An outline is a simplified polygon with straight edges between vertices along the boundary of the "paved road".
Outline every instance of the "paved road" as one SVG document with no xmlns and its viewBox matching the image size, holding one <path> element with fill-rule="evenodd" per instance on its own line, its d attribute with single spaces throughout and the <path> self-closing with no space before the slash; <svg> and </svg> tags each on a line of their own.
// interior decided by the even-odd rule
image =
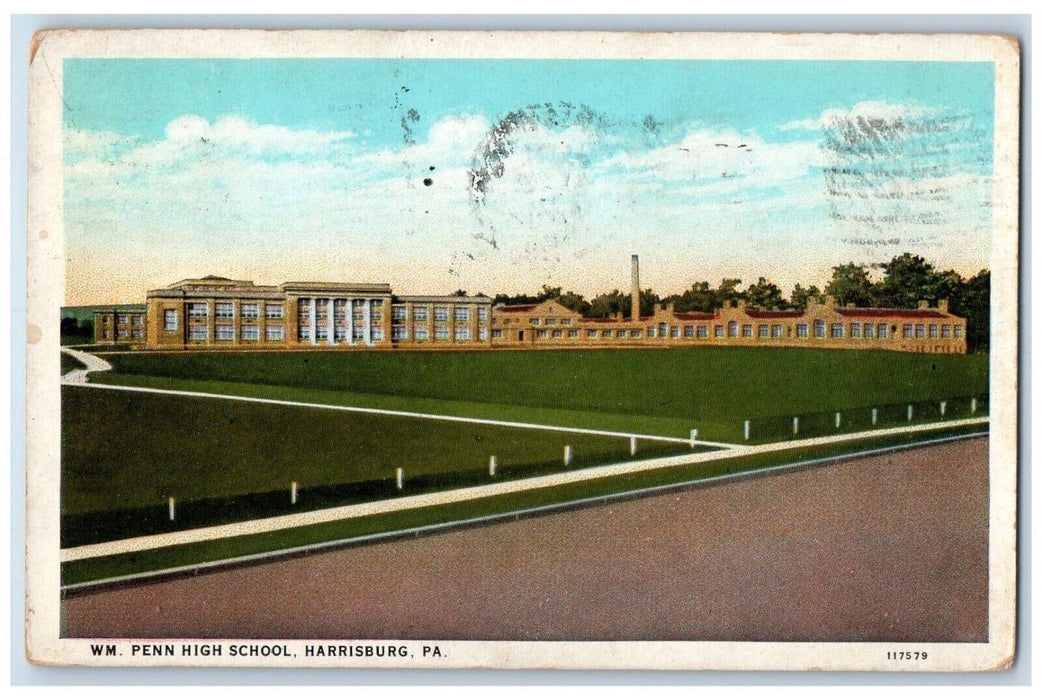
<svg viewBox="0 0 1042 700">
<path fill-rule="evenodd" d="M 988 531 L 987 440 L 974 439 L 839 463 L 835 465 L 413 539 L 381 543 L 179 579 L 72 596 L 63 603 L 63 628 L 66 636 L 133 637 L 401 638 L 574 640 L 647 639 L 843 641 L 984 641 L 987 637 Z"/>
</svg>

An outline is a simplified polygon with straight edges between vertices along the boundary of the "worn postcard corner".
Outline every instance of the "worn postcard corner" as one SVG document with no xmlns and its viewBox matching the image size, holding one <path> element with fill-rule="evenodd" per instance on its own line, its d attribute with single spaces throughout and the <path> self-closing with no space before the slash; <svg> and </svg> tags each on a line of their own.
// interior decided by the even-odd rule
<svg viewBox="0 0 1042 700">
<path fill-rule="evenodd" d="M 30 72 L 30 186 L 28 244 L 26 654 L 32 663 L 58 665 L 961 671 L 1003 671 L 1015 657 L 1019 100 L 1019 44 L 1011 37 L 980 35 L 852 35 L 699 33 L 62 30 L 34 36 Z"/>
</svg>

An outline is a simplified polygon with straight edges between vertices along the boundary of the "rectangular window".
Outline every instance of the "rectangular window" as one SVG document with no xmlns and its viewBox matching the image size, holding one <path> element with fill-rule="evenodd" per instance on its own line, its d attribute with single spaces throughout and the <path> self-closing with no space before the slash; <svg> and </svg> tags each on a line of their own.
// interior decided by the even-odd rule
<svg viewBox="0 0 1042 700">
<path fill-rule="evenodd" d="M 753 337 L 753 328 L 751 324 L 743 324 L 742 329 L 742 337 L 749 338 Z"/>
<path fill-rule="evenodd" d="M 470 311 L 469 307 L 463 307 L 457 306 L 454 311 L 455 319 L 456 323 L 464 323 L 469 322 L 470 318 Z"/>
<path fill-rule="evenodd" d="M 125 324 L 124 325 L 128 323 L 129 318 L 127 314 L 119 314 L 117 318 L 117 323 L 121 324 Z"/>
<path fill-rule="evenodd" d="M 548 330 L 544 329 L 540 329 L 536 331 L 536 337 L 542 339 L 547 337 L 548 335 Z"/>
<path fill-rule="evenodd" d="M 449 321 L 449 306 L 434 306 L 434 320 L 437 322 L 445 322 Z"/>
<path fill-rule="evenodd" d="M 489 336 L 487 327 L 479 327 L 478 333 L 479 341 L 487 341 Z"/>
<path fill-rule="evenodd" d="M 328 326 L 323 325 L 319 325 L 316 329 L 316 341 L 328 341 L 329 337 Z"/>
<path fill-rule="evenodd" d="M 105 330 L 103 334 L 104 339 L 108 340 L 112 338 L 112 334 L 111 330 Z"/>
<path fill-rule="evenodd" d="M 877 329 L 877 337 L 880 339 L 887 339 L 889 336 L 889 327 L 885 324 L 878 324 Z"/>
<path fill-rule="evenodd" d="M 959 339 L 963 338 L 963 334 L 964 330 L 963 326 L 957 324 L 954 328 L 954 332 L 955 338 Z"/>
<path fill-rule="evenodd" d="M 597 336 L 597 331 L 595 330 L 587 330 L 586 335 L 587 333 L 587 337 L 592 338 L 598 337 Z"/>
<path fill-rule="evenodd" d="M 455 327 L 455 339 L 457 342 L 464 341 L 468 341 L 471 339 L 470 330 L 468 327 Z"/>
<path fill-rule="evenodd" d="M 630 332 L 630 337 L 633 338 L 640 338 L 642 333 L 640 329 L 632 329 Z"/>
<path fill-rule="evenodd" d="M 861 338 L 861 323 L 850 323 L 850 338 Z"/>
<path fill-rule="evenodd" d="M 714 337 L 719 338 L 724 337 L 724 325 L 714 325 Z"/>
<path fill-rule="evenodd" d="M 392 341 L 401 341 L 408 340 L 408 326 L 392 326 Z"/>
<path fill-rule="evenodd" d="M 874 332 L 875 328 L 873 324 L 866 323 L 864 326 L 864 337 L 867 339 L 872 339 L 874 336 Z"/>
<path fill-rule="evenodd" d="M 284 315 L 284 309 L 283 304 L 265 304 L 265 315 L 267 319 L 281 319 Z"/>
<path fill-rule="evenodd" d="M 826 325 L 824 320 L 819 319 L 814 321 L 814 336 L 817 338 L 825 338 Z"/>
<path fill-rule="evenodd" d="M 267 341 L 283 341 L 285 338 L 285 330 L 283 326 L 274 326 L 268 325 L 265 330 L 265 336 Z"/>
<path fill-rule="evenodd" d="M 487 307 L 482 306 L 478 308 L 478 319 L 479 323 L 487 323 L 488 319 L 488 311 L 489 311 Z"/>
<path fill-rule="evenodd" d="M 450 334 L 449 327 L 445 325 L 436 325 L 435 328 L 435 334 L 434 339 L 437 341 L 448 341 L 450 338 Z"/>
<path fill-rule="evenodd" d="M 929 338 L 935 339 L 939 337 L 939 328 L 937 324 L 929 324 Z"/>
<path fill-rule="evenodd" d="M 178 330 L 178 311 L 174 309 L 166 309 L 164 312 L 164 330 L 168 332 L 174 332 Z"/>
<path fill-rule="evenodd" d="M 125 329 L 120 329 L 118 332 L 118 337 L 121 338 L 127 338 L 129 335 L 127 330 Z"/>
<path fill-rule="evenodd" d="M 144 337 L 144 333 L 143 329 L 133 329 L 132 334 L 133 339 L 141 339 Z"/>
<path fill-rule="evenodd" d="M 215 304 L 215 317 L 219 319 L 230 319 L 234 317 L 234 304 L 230 302 L 219 302 Z"/>
<path fill-rule="evenodd" d="M 807 338 L 809 329 L 808 324 L 804 323 L 798 323 L 797 326 L 797 337 L 802 338 Z"/>
<path fill-rule="evenodd" d="M 692 325 L 684 325 L 684 338 L 695 338 L 695 327 Z"/>
<path fill-rule="evenodd" d="M 190 328 L 189 337 L 191 341 L 207 341 L 209 337 L 208 328 L 207 326 L 194 326 Z"/>
<path fill-rule="evenodd" d="M 912 324 L 903 324 L 902 331 L 903 338 L 913 338 L 913 328 Z"/>
<path fill-rule="evenodd" d="M 915 337 L 918 339 L 925 337 L 925 328 L 924 324 L 916 324 L 915 329 Z"/>
<path fill-rule="evenodd" d="M 495 339 L 501 339 L 503 334 L 503 333 L 502 329 L 493 329 L 492 332 L 492 338 Z"/>
<path fill-rule="evenodd" d="M 144 324 L 144 316 L 140 315 L 133 315 L 131 318 L 132 325 L 136 326 L 140 326 Z"/>
<path fill-rule="evenodd" d="M 407 319 L 407 307 L 404 305 L 396 304 L 392 306 L 392 321 L 395 323 L 404 323 Z"/>
<path fill-rule="evenodd" d="M 208 305 L 204 303 L 190 303 L 188 306 L 188 310 L 190 318 L 195 319 L 204 319 L 208 317 Z"/>
<path fill-rule="evenodd" d="M 540 319 L 538 318 L 534 318 L 534 317 L 530 319 L 531 326 L 532 325 L 537 327 L 540 323 Z"/>
<path fill-rule="evenodd" d="M 758 329 L 758 337 L 765 339 L 769 337 L 769 326 L 766 324 L 759 324 Z"/>
<path fill-rule="evenodd" d="M 556 329 L 552 331 L 552 337 L 555 338 L 559 338 L 563 337 L 563 331 L 559 329 Z"/>
<path fill-rule="evenodd" d="M 255 303 L 242 303 L 240 306 L 240 314 L 243 319 L 255 319 L 259 318 L 259 306 Z"/>
<path fill-rule="evenodd" d="M 831 338 L 844 338 L 844 325 L 841 323 L 834 323 L 831 327 Z"/>
<path fill-rule="evenodd" d="M 680 338 L 680 328 L 677 326 L 670 326 L 670 338 Z"/>
<path fill-rule="evenodd" d="M 951 325 L 946 324 L 941 327 L 941 333 L 943 338 L 950 338 L 952 334 L 951 329 Z"/>
<path fill-rule="evenodd" d="M 601 333 L 601 337 L 604 338 L 609 338 L 613 336 L 613 331 L 611 330 L 603 330 Z"/>
<path fill-rule="evenodd" d="M 648 337 L 651 338 L 655 338 L 656 336 L 656 327 L 654 326 L 648 326 L 647 329 Z"/>
<path fill-rule="evenodd" d="M 728 337 L 738 337 L 738 325 L 736 321 L 732 321 L 727 324 L 728 326 Z"/>
<path fill-rule="evenodd" d="M 615 334 L 617 338 L 625 338 L 627 335 L 627 331 L 624 329 L 618 329 Z"/>
<path fill-rule="evenodd" d="M 215 337 L 217 341 L 234 341 L 235 338 L 234 327 L 230 325 L 225 324 L 223 325 L 217 325 L 215 329 Z"/>
<path fill-rule="evenodd" d="M 414 322 L 426 322 L 428 319 L 428 308 L 425 306 L 413 306 L 413 318 Z"/>
<path fill-rule="evenodd" d="M 699 325 L 696 330 L 696 334 L 698 338 L 702 338 L 703 339 L 708 338 L 708 325 Z"/>
<path fill-rule="evenodd" d="M 259 326 L 255 325 L 243 325 L 240 329 L 241 339 L 246 342 L 254 342 L 259 341 L 260 336 L 259 333 Z"/>
<path fill-rule="evenodd" d="M 374 341 L 382 341 L 384 338 L 383 327 L 373 327 L 371 333 L 371 339 Z"/>
<path fill-rule="evenodd" d="M 299 325 L 298 328 L 298 335 L 297 333 L 298 340 L 310 340 L 310 326 L 304 325 Z"/>
<path fill-rule="evenodd" d="M 660 337 L 668 337 L 668 324 L 664 323 L 660 323 L 658 326 L 658 332 Z"/>
<path fill-rule="evenodd" d="M 553 326 L 557 324 L 557 319 L 549 317 L 545 319 L 544 325 L 549 326 Z"/>
<path fill-rule="evenodd" d="M 572 319 L 570 318 L 561 318 L 560 322 L 562 326 L 568 326 L 572 325 Z"/>
<path fill-rule="evenodd" d="M 414 326 L 414 339 L 417 341 L 425 341 L 429 339 L 429 334 L 428 330 L 426 326 Z"/>
<path fill-rule="evenodd" d="M 772 325 L 772 337 L 779 338 L 783 336 L 783 326 L 779 324 Z"/>
<path fill-rule="evenodd" d="M 576 329 L 571 329 L 567 331 L 567 337 L 570 338 L 578 338 L 579 336 L 579 331 Z"/>
</svg>

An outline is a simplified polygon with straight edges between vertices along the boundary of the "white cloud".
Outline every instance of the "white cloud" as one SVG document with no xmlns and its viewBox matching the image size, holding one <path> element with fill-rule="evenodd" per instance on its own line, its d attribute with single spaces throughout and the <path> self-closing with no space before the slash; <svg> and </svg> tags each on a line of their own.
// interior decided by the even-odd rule
<svg viewBox="0 0 1042 700">
<path fill-rule="evenodd" d="M 818 117 L 788 122 L 778 127 L 780 131 L 803 130 L 818 130 L 829 127 L 840 121 L 853 120 L 874 120 L 891 121 L 913 119 L 920 119 L 935 115 L 937 111 L 931 108 L 914 105 L 901 104 L 876 101 L 862 101 L 849 108 L 835 108 L 824 110 Z"/>
</svg>

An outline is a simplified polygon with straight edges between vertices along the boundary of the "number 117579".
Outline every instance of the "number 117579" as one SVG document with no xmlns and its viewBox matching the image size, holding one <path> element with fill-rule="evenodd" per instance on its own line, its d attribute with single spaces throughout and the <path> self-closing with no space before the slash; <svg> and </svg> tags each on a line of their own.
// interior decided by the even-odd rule
<svg viewBox="0 0 1042 700">
<path fill-rule="evenodd" d="M 912 660 L 910 661 L 925 660 L 928 658 L 928 653 L 924 651 L 887 651 L 887 660 Z"/>
</svg>

